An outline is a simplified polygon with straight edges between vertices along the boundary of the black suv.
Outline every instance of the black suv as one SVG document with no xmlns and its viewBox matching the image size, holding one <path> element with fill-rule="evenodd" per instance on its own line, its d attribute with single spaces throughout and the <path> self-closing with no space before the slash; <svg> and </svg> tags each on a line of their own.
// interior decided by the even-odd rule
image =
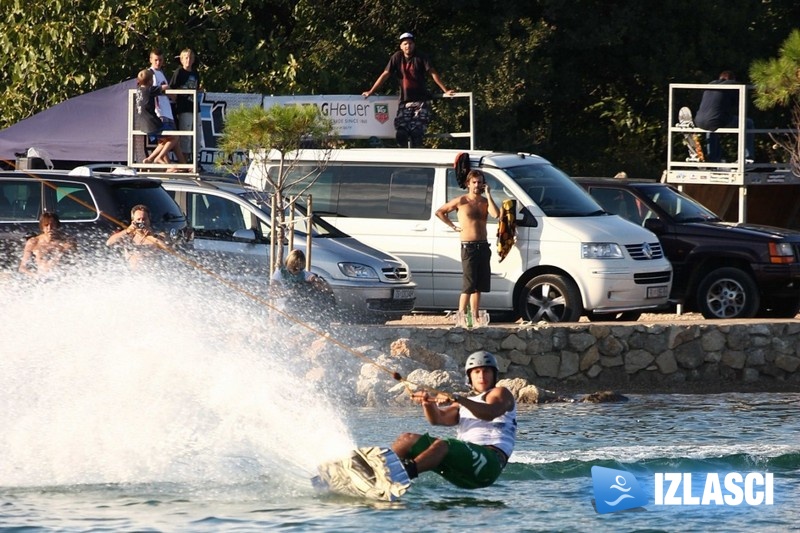
<svg viewBox="0 0 800 533">
<path fill-rule="evenodd" d="M 81 254 L 104 249 L 106 240 L 111 233 L 130 224 L 130 209 L 137 204 L 147 205 L 151 212 L 151 221 L 155 231 L 161 231 L 177 243 L 189 235 L 185 217 L 170 195 L 161 186 L 160 181 L 128 174 L 117 174 L 113 172 L 100 172 L 90 167 L 79 167 L 72 171 L 12 171 L 0 172 L 0 269 L 17 269 L 26 240 L 39 232 L 38 219 L 43 211 L 56 213 L 61 221 L 63 231 L 77 239 Z"/>
<path fill-rule="evenodd" d="M 725 222 L 694 200 L 668 184 L 645 180 L 598 178 L 575 178 L 605 210 L 644 227 L 658 236 L 665 254 L 674 267 L 671 300 L 683 304 L 686 311 L 699 311 L 706 319 L 762 317 L 789 318 L 796 316 L 800 308 L 800 232 L 773 227 Z"/>
</svg>

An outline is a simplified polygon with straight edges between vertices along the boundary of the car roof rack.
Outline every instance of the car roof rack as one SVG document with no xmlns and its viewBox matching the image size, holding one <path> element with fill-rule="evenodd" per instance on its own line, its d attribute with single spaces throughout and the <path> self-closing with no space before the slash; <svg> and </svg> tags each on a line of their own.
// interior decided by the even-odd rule
<svg viewBox="0 0 800 533">
<path fill-rule="evenodd" d="M 122 176 L 138 176 L 136 169 L 121 164 L 97 163 L 95 164 L 84 165 L 76 167 L 69 171 L 68 175 L 73 176 L 82 176 L 89 177 L 94 176 L 96 172 L 104 172 Z"/>
</svg>

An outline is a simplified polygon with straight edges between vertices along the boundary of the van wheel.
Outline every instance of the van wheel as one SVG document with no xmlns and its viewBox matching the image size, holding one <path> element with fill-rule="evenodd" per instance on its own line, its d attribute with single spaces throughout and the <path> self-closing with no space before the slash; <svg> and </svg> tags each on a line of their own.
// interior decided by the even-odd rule
<svg viewBox="0 0 800 533">
<path fill-rule="evenodd" d="M 578 322 L 583 310 L 579 291 L 574 282 L 560 275 L 546 274 L 531 279 L 525 286 L 518 300 L 518 312 L 523 320 L 534 322 L 544 321 L 549 322 Z"/>
<path fill-rule="evenodd" d="M 602 313 L 588 312 L 587 315 L 588 319 L 593 322 L 606 321 L 618 322 L 629 321 L 637 321 L 640 317 L 642 313 L 637 311 L 626 311 L 628 312 L 610 313 Z"/>
<path fill-rule="evenodd" d="M 760 307 L 758 289 L 753 279 L 746 273 L 739 269 L 730 267 L 724 267 L 714 270 L 705 276 L 698 286 L 697 299 L 697 307 L 700 313 L 707 319 L 712 319 L 753 318 Z"/>
</svg>

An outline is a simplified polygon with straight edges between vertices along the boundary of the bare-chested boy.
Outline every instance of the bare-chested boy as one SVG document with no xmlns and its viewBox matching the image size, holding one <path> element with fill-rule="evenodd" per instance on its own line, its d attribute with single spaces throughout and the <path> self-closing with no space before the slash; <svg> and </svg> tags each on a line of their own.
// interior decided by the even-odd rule
<svg viewBox="0 0 800 533">
<path fill-rule="evenodd" d="M 19 272 L 35 277 L 40 277 L 48 274 L 57 266 L 64 256 L 76 250 L 76 244 L 74 240 L 64 235 L 60 230 L 61 222 L 55 213 L 45 212 L 40 216 L 39 225 L 41 231 L 39 235 L 30 238 L 26 243 L 19 267 Z M 36 269 L 30 267 L 32 259 Z"/>
<path fill-rule="evenodd" d="M 463 276 L 463 286 L 459 301 L 459 313 L 466 313 L 467 304 L 476 320 L 479 316 L 480 293 L 490 291 L 491 277 L 490 261 L 491 250 L 487 237 L 487 220 L 489 215 L 496 219 L 500 217 L 500 211 L 492 198 L 483 173 L 478 170 L 470 170 L 466 180 L 468 193 L 451 200 L 436 211 L 436 216 L 453 229 L 460 232 Z M 458 225 L 454 224 L 447 216 L 450 211 L 457 211 Z"/>
</svg>

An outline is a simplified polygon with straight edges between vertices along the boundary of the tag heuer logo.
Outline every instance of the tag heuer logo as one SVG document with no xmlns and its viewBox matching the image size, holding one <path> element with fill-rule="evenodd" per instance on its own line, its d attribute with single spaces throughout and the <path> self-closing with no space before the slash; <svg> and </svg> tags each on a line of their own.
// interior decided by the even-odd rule
<svg viewBox="0 0 800 533">
<path fill-rule="evenodd" d="M 375 104 L 374 108 L 375 110 L 375 118 L 378 122 L 382 124 L 386 123 L 389 119 L 388 104 Z"/>
</svg>

